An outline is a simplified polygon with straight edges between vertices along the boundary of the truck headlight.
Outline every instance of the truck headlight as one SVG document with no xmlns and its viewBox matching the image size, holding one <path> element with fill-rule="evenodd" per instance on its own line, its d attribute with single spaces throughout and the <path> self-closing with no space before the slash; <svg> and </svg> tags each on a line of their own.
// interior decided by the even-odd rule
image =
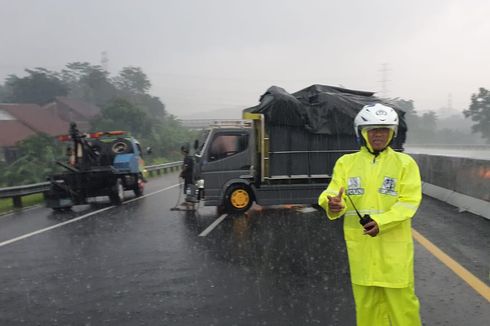
<svg viewBox="0 0 490 326">
<path fill-rule="evenodd" d="M 204 179 L 199 179 L 198 181 L 197 179 L 196 186 L 200 189 L 204 189 Z"/>
</svg>

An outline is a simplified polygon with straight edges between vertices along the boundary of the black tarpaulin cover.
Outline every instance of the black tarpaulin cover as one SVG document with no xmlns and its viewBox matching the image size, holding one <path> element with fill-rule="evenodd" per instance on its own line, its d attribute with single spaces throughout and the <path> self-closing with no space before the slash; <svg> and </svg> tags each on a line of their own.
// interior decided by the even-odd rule
<svg viewBox="0 0 490 326">
<path fill-rule="evenodd" d="M 309 176 L 331 174 L 336 160 L 345 153 L 358 150 L 359 146 L 355 136 L 353 124 L 354 118 L 364 105 L 375 103 L 382 103 L 392 107 L 398 112 L 399 120 L 398 136 L 391 143 L 392 148 L 402 150 L 406 134 L 405 113 L 392 104 L 374 96 L 372 92 L 358 91 L 323 85 L 313 85 L 300 91 L 290 94 L 280 87 L 272 86 L 261 96 L 259 105 L 244 110 L 244 112 L 264 114 L 266 131 L 269 136 L 269 145 L 267 149 L 269 157 L 268 161 L 263 163 L 268 165 L 268 177 L 302 175 Z"/>
<path fill-rule="evenodd" d="M 339 135 L 354 135 L 353 122 L 354 118 L 364 105 L 375 103 L 381 103 L 393 107 L 397 112 L 400 118 L 399 133 L 398 137 L 404 140 L 406 131 L 406 125 L 404 117 L 404 112 L 394 105 L 374 96 L 374 92 L 359 91 L 330 86 L 316 84 L 291 94 L 277 86 L 272 86 L 261 96 L 259 105 L 243 110 L 247 112 L 264 114 L 267 125 L 274 125 L 303 127 L 310 132 L 316 134 Z"/>
</svg>

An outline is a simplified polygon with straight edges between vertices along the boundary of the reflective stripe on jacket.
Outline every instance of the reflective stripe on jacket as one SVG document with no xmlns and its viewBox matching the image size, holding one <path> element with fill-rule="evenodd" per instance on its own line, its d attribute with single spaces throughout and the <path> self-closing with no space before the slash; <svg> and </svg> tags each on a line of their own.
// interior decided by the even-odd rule
<svg viewBox="0 0 490 326">
<path fill-rule="evenodd" d="M 327 188 L 320 196 L 318 202 L 326 211 L 329 219 L 335 219 L 345 215 L 344 224 L 344 234 L 348 252 L 351 276 L 352 282 L 359 285 L 390 287 L 397 288 L 406 287 L 413 282 L 413 242 L 411 232 L 411 218 L 415 213 L 421 201 L 421 182 L 419 169 L 415 161 L 407 154 L 396 152 L 389 147 L 382 152 L 376 157 L 363 146 L 359 152 L 342 156 L 335 164 L 332 180 Z M 370 214 L 371 218 L 376 221 L 379 227 L 379 234 L 374 237 L 364 234 L 357 215 L 350 201 L 344 193 L 343 200 L 344 210 L 336 215 L 328 211 L 328 199 L 326 195 L 337 196 L 341 187 L 345 189 L 361 214 Z"/>
</svg>

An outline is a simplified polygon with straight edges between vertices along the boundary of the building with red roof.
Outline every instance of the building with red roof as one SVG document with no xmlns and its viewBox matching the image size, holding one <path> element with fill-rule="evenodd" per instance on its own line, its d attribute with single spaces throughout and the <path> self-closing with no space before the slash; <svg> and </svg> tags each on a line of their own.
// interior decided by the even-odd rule
<svg viewBox="0 0 490 326">
<path fill-rule="evenodd" d="M 9 162 L 15 160 L 17 154 L 16 145 L 21 141 L 35 134 L 44 133 L 53 136 L 68 133 L 70 122 L 75 122 L 79 130 L 83 132 L 89 131 L 90 127 L 90 121 L 100 113 L 100 109 L 96 106 L 80 100 L 63 97 L 56 97 L 54 101 L 42 107 L 36 104 L 22 104 L 16 103 L 10 104 L 4 103 L 0 103 L 0 161 L 4 160 Z"/>
<path fill-rule="evenodd" d="M 68 122 L 75 122 L 77 125 L 80 131 L 89 131 L 90 127 L 90 120 L 96 117 L 100 113 L 100 109 L 96 106 L 81 100 L 73 99 L 65 97 L 56 97 L 54 101 L 44 106 L 48 110 L 61 119 Z"/>
<path fill-rule="evenodd" d="M 53 136 L 67 133 L 69 126 L 69 122 L 64 121 L 47 109 L 43 108 L 36 104 L 0 104 L 0 160 L 11 161 L 16 159 L 16 145 L 21 141 L 29 137 L 40 133 L 44 133 Z"/>
</svg>

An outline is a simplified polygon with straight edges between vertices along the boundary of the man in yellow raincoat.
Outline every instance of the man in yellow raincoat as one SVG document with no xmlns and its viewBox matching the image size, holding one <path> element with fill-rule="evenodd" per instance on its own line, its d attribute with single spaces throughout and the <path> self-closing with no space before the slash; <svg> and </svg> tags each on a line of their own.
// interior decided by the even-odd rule
<svg viewBox="0 0 490 326">
<path fill-rule="evenodd" d="M 395 152 L 389 145 L 398 132 L 398 114 L 391 108 L 380 103 L 363 107 L 354 120 L 354 128 L 361 145 L 360 151 L 342 156 L 336 163 L 331 181 L 328 187 L 320 196 L 318 202 L 325 210 L 329 219 L 336 219 L 344 216 L 344 233 L 348 254 L 353 292 L 356 306 L 357 325 L 374 326 L 390 325 L 395 326 L 420 326 L 419 303 L 414 291 L 414 278 L 413 269 L 414 253 L 411 229 L 411 221 L 421 201 L 421 182 L 419 170 L 415 161 L 407 154 Z"/>
</svg>

